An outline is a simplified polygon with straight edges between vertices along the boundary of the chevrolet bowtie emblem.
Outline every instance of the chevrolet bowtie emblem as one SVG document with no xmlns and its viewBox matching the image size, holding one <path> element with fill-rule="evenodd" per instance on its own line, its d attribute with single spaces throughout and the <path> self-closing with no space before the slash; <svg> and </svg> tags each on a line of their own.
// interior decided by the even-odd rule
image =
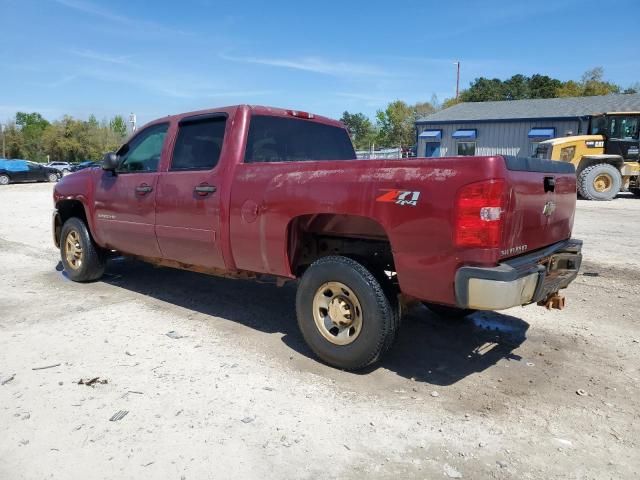
<svg viewBox="0 0 640 480">
<path fill-rule="evenodd" d="M 556 208 L 556 204 L 552 201 L 549 201 L 545 203 L 542 214 L 548 217 L 552 215 Z"/>
</svg>

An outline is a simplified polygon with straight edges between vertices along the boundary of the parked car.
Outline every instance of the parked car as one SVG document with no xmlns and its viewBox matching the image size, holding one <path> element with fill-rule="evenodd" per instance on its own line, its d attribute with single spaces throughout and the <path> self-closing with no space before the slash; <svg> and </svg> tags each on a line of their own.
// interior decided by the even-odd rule
<svg viewBox="0 0 640 480">
<path fill-rule="evenodd" d="M 73 168 L 73 164 L 69 163 L 71 162 L 67 162 L 53 161 L 55 162 L 50 162 L 45 166 L 58 170 L 63 175 L 65 175 L 71 172 Z"/>
<path fill-rule="evenodd" d="M 87 168 L 98 167 L 100 166 L 101 162 L 91 161 L 86 161 L 73 165 L 71 168 L 71 172 L 74 172 L 82 170 Z"/>
<path fill-rule="evenodd" d="M 62 174 L 58 170 L 34 162 L 23 160 L 4 160 L 0 159 L 0 185 L 6 185 L 10 183 L 31 182 L 43 182 L 41 181 L 55 182 L 59 180 Z"/>
<path fill-rule="evenodd" d="M 101 169 L 88 169 L 66 177 L 55 186 L 53 236 L 69 278 L 83 283 L 102 277 L 108 252 L 113 250 L 154 264 L 231 277 L 256 278 L 271 274 L 281 283 L 298 279 L 296 310 L 301 333 L 313 352 L 324 362 L 343 369 L 360 369 L 377 361 L 394 342 L 405 305 L 420 300 L 441 314 L 463 316 L 474 310 L 496 310 L 536 303 L 560 309 L 564 304 L 559 292 L 576 278 L 581 262 L 581 241 L 571 239 L 576 200 L 576 177 L 571 163 L 499 156 L 442 158 L 357 160 L 348 132 L 340 122 L 304 112 L 244 105 L 165 117 L 143 127 L 118 152 L 105 155 Z"/>
</svg>

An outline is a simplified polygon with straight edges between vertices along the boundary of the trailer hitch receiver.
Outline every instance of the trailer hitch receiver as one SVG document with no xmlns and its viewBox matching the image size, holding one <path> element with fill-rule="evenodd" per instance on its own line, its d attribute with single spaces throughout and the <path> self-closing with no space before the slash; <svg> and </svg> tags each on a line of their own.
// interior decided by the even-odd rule
<svg viewBox="0 0 640 480">
<path fill-rule="evenodd" d="M 549 295 L 543 300 L 538 302 L 536 305 L 543 306 L 549 310 L 554 309 L 562 310 L 565 306 L 565 297 L 557 292 Z"/>
</svg>

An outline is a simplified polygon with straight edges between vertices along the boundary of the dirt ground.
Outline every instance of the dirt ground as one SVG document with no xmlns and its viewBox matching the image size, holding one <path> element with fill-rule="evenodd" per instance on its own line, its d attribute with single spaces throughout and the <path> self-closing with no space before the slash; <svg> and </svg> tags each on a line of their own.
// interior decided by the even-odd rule
<svg viewBox="0 0 640 480">
<path fill-rule="evenodd" d="M 447 323 L 420 306 L 405 318 L 397 345 L 379 366 L 355 375 L 318 364 L 304 344 L 295 324 L 294 287 L 221 279 L 155 267 L 128 260 L 112 261 L 102 282 L 75 285 L 63 275 L 50 233 L 51 184 L 0 187 L 0 468 L 0 479 L 139 479 L 304 478 L 627 479 L 640 477 L 640 307 L 640 199 L 626 196 L 609 203 L 579 202 L 574 236 L 585 240 L 585 261 L 581 275 L 567 291 L 567 310 L 550 312 L 536 306 L 475 315 L 462 323 Z M 97 377 L 108 382 L 80 386 L 77 381 Z M 109 421 L 119 411 L 129 412 L 121 420 Z"/>
</svg>

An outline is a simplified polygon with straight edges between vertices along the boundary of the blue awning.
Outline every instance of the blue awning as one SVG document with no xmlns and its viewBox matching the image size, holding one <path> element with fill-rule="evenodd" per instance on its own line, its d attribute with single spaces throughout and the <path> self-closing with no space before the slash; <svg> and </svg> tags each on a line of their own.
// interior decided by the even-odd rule
<svg viewBox="0 0 640 480">
<path fill-rule="evenodd" d="M 533 128 L 529 131 L 528 136 L 530 138 L 551 138 L 555 137 L 555 128 Z"/>
<path fill-rule="evenodd" d="M 457 130 L 452 134 L 452 138 L 461 139 L 475 139 L 477 136 L 477 130 L 475 129 L 459 129 L 461 130 Z"/>
<path fill-rule="evenodd" d="M 426 130 L 419 134 L 419 138 L 421 138 L 428 141 L 440 141 L 442 136 L 442 130 Z"/>
</svg>

